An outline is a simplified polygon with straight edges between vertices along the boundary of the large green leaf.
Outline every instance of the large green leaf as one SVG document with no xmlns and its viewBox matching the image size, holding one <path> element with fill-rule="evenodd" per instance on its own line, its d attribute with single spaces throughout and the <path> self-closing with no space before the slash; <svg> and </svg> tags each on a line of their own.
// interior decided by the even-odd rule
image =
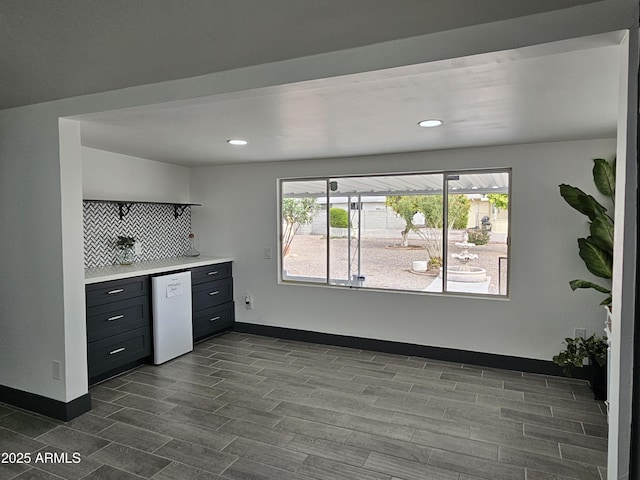
<svg viewBox="0 0 640 480">
<path fill-rule="evenodd" d="M 592 221 L 596 218 L 604 215 L 607 209 L 603 206 L 593 197 L 585 193 L 581 189 L 565 184 L 559 185 L 561 195 L 569 205 L 583 214 L 588 216 Z"/>
<path fill-rule="evenodd" d="M 611 290 L 589 281 L 577 279 L 569 282 L 571 289 L 575 291 L 577 289 L 590 289 L 588 288 L 594 289 L 602 293 L 611 293 Z"/>
<path fill-rule="evenodd" d="M 612 305 L 612 294 L 610 294 L 599 304 L 601 305 L 605 305 L 609 306 Z"/>
<path fill-rule="evenodd" d="M 612 256 L 603 250 L 590 238 L 578 238 L 579 250 L 579 254 L 590 272 L 595 275 L 602 278 L 611 279 L 612 277 Z"/>
<path fill-rule="evenodd" d="M 599 305 L 611 305 L 612 301 L 612 297 L 611 290 L 594 283 L 588 281 L 576 279 L 569 282 L 570 286 L 574 291 L 577 289 L 594 289 L 602 293 L 608 294 L 606 298 Z"/>
<path fill-rule="evenodd" d="M 591 237 L 594 243 L 599 247 L 610 255 L 613 255 L 614 225 L 607 217 L 600 216 L 594 219 L 590 226 Z"/>
<path fill-rule="evenodd" d="M 594 182 L 599 192 L 613 200 L 615 196 L 615 163 L 611 163 L 611 164 L 604 159 L 600 158 L 594 159 L 593 176 Z"/>
</svg>

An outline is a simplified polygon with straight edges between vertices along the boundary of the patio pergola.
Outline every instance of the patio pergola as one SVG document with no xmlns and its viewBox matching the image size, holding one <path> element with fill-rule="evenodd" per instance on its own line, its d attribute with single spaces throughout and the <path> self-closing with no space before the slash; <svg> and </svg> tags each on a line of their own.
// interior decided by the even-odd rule
<svg viewBox="0 0 640 480">
<path fill-rule="evenodd" d="M 450 194 L 472 194 L 509 193 L 509 173 L 505 171 L 488 171 L 482 174 L 475 171 L 471 173 L 457 172 L 453 174 L 449 173 L 399 174 L 329 177 L 325 179 L 301 179 L 283 180 L 282 198 L 301 198 L 335 196 L 349 197 L 357 196 L 442 195 L 443 191 L 448 190 Z"/>
</svg>

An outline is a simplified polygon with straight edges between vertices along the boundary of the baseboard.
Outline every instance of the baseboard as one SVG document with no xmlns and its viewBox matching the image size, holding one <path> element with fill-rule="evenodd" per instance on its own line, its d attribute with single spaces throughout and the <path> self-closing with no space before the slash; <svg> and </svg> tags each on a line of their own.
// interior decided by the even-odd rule
<svg viewBox="0 0 640 480">
<path fill-rule="evenodd" d="M 88 383 L 90 387 L 99 383 L 101 383 L 111 378 L 133 369 L 139 366 L 146 364 L 153 365 L 153 356 L 149 356 L 142 359 L 135 360 L 126 364 L 116 368 L 104 373 L 89 378 Z"/>
<path fill-rule="evenodd" d="M 66 422 L 91 410 L 91 398 L 88 393 L 77 398 L 69 402 L 64 402 L 28 392 L 1 385 L 0 386 L 0 402 L 37 413 Z"/>
<path fill-rule="evenodd" d="M 388 353 L 427 358 L 437 360 L 532 373 L 557 376 L 563 376 L 562 369 L 550 361 L 456 349 L 413 344 L 384 340 L 348 336 L 326 333 L 309 331 L 239 322 L 236 322 L 233 331 L 299 341 L 360 349 Z M 586 368 L 585 371 L 576 372 L 575 378 L 588 378 Z"/>
</svg>

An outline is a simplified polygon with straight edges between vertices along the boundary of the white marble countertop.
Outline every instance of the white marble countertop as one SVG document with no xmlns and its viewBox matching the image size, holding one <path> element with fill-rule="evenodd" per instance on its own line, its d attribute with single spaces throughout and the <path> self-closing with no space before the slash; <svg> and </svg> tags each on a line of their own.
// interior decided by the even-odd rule
<svg viewBox="0 0 640 480">
<path fill-rule="evenodd" d="M 136 262 L 131 265 L 113 265 L 101 267 L 89 268 L 85 269 L 85 284 L 90 284 L 113 280 L 173 271 L 183 269 L 229 262 L 233 261 L 233 258 L 225 257 L 217 257 L 199 256 L 197 257 L 178 257 L 140 262 Z"/>
</svg>

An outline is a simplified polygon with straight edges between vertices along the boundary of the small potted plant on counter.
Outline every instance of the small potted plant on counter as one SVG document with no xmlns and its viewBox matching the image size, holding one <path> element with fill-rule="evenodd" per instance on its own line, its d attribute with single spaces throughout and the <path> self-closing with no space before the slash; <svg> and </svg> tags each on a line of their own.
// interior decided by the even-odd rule
<svg viewBox="0 0 640 480">
<path fill-rule="evenodd" d="M 565 338 L 566 349 L 553 357 L 553 362 L 563 368 L 563 372 L 568 376 L 571 377 L 575 368 L 583 368 L 587 358 L 590 371 L 589 379 L 594 394 L 594 398 L 598 400 L 606 400 L 607 394 L 607 353 L 608 345 L 606 339 L 592 334 L 589 338 Z"/>
<path fill-rule="evenodd" d="M 115 242 L 116 256 L 117 262 L 121 265 L 131 265 L 135 260 L 135 251 L 134 253 L 135 238 L 132 236 L 118 236 Z"/>
</svg>

